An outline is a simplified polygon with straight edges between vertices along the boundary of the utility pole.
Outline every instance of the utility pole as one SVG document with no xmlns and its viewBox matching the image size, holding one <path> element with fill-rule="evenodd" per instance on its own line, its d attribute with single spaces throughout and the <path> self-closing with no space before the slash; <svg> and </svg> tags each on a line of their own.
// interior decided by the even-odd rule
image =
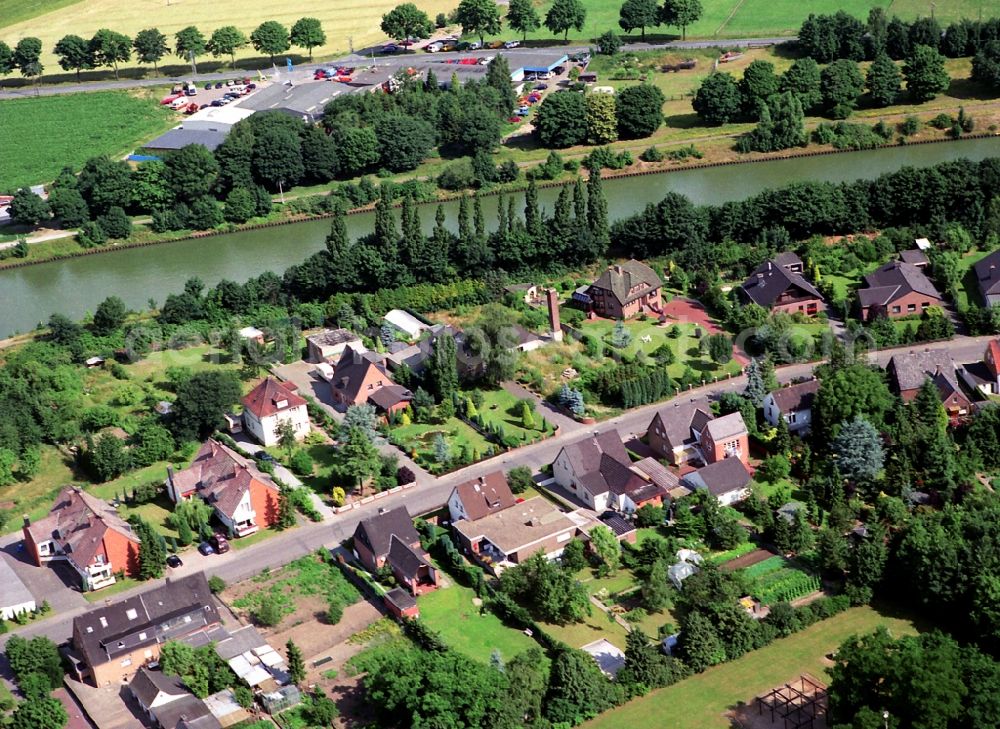
<svg viewBox="0 0 1000 729">
<path fill-rule="evenodd" d="M 195 55 L 193 50 L 188 50 L 188 54 L 192 69 L 193 74 L 197 76 L 197 71 L 195 59 Z"/>
<path fill-rule="evenodd" d="M 279 180 L 279 193 L 282 205 L 283 204 L 285 204 L 285 200 L 283 192 L 283 180 Z"/>
</svg>

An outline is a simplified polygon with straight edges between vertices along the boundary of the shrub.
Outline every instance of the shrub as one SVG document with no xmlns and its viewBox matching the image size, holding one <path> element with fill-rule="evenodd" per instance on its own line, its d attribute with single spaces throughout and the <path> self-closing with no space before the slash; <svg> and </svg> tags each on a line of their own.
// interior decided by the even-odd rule
<svg viewBox="0 0 1000 729">
<path fill-rule="evenodd" d="M 300 449 L 293 454 L 290 460 L 290 464 L 291 469 L 296 475 L 303 476 L 307 476 L 312 475 L 314 468 L 314 463 L 312 458 L 307 451 Z"/>
<path fill-rule="evenodd" d="M 947 113 L 940 113 L 927 123 L 931 126 L 940 130 L 944 130 L 950 128 L 952 124 L 952 118 Z"/>
<path fill-rule="evenodd" d="M 212 593 L 215 594 L 221 593 L 226 587 L 225 580 L 217 575 L 214 575 L 208 579 L 208 585 Z"/>
<path fill-rule="evenodd" d="M 640 160 L 652 163 L 659 162 L 665 159 L 664 153 L 656 146 L 650 147 L 640 154 Z"/>
<path fill-rule="evenodd" d="M 921 125 L 920 121 L 917 117 L 910 115 L 900 124 L 899 131 L 905 136 L 911 136 L 919 132 Z"/>
</svg>

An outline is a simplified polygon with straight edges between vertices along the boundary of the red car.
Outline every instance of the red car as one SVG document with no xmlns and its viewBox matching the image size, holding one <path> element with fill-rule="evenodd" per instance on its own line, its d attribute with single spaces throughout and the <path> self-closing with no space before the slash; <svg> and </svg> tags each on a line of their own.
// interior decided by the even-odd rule
<svg viewBox="0 0 1000 729">
<path fill-rule="evenodd" d="M 175 94 L 171 94 L 163 98 L 160 103 L 162 105 L 167 105 L 173 103 L 177 99 L 182 97 L 184 95 L 181 93 L 177 93 Z"/>
</svg>

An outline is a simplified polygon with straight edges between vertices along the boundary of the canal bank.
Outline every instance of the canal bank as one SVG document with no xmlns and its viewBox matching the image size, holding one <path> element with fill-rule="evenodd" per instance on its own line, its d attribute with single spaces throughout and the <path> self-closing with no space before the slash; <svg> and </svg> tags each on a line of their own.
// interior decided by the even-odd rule
<svg viewBox="0 0 1000 729">
<path fill-rule="evenodd" d="M 223 279 L 243 281 L 268 270 L 278 273 L 321 249 L 330 226 L 328 220 L 322 219 L 197 238 L 99 255 L 65 259 L 0 271 L 0 337 L 29 330 L 56 312 L 80 319 L 108 295 L 117 294 L 132 308 L 146 308 L 150 299 L 160 304 L 167 294 L 179 291 L 187 279 L 196 275 L 209 286 Z M 895 146 L 862 152 L 814 155 L 764 161 L 751 164 L 693 168 L 641 176 L 624 176 L 608 180 L 604 185 L 611 220 L 626 217 L 661 199 L 668 191 L 685 195 L 697 204 L 715 204 L 746 198 L 763 190 L 805 180 L 842 181 L 874 177 L 908 165 L 922 167 L 960 158 L 977 160 L 1000 155 L 1000 138 L 990 137 L 949 143 Z M 364 212 L 347 217 L 348 233 L 353 239 L 371 231 L 373 213 Z M 487 221 L 495 221 L 498 197 L 487 197 L 482 202 Z M 552 207 L 559 188 L 546 188 L 538 194 L 543 207 Z M 456 226 L 457 202 L 444 203 L 449 225 Z M 433 227 L 433 215 L 424 207 L 420 214 L 425 231 Z M 520 210 L 524 195 L 516 194 L 516 204 Z"/>
</svg>

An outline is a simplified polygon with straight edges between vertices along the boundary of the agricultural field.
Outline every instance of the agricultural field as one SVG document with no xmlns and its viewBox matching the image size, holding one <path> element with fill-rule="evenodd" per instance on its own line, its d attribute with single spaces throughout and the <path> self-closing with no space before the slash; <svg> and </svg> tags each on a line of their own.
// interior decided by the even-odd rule
<svg viewBox="0 0 1000 729">
<path fill-rule="evenodd" d="M 158 106 L 156 90 L 145 89 L 137 91 L 105 91 L 0 101 L 0 147 L 3 151 L 3 163 L 0 167 L 0 191 L 13 191 L 20 187 L 52 181 L 65 165 L 78 170 L 88 158 L 100 155 L 121 156 L 131 151 L 136 144 L 164 131 L 177 123 L 176 114 Z"/>
<path fill-rule="evenodd" d="M 81 0 L 0 0 L 0 28 L 4 28 L 30 19 L 45 14 L 79 3 Z"/>
<path fill-rule="evenodd" d="M 140 0 L 134 3 L 123 0 L 89 0 L 66 7 L 64 0 L 31 0 L 30 4 L 62 8 L 0 29 L 0 39 L 13 46 L 21 36 L 36 36 L 42 39 L 44 50 L 42 61 L 48 73 L 61 73 L 51 47 L 62 37 L 70 32 L 89 39 L 98 29 L 107 28 L 133 36 L 141 29 L 157 27 L 173 41 L 173 35 L 182 28 L 195 24 L 207 38 L 215 28 L 234 24 L 248 36 L 262 21 L 275 20 L 289 27 L 303 15 L 320 19 L 327 36 L 327 44 L 314 50 L 314 55 L 324 56 L 347 51 L 351 45 L 357 50 L 386 39 L 379 27 L 382 15 L 399 3 L 394 0 L 377 0 L 370 2 L 352 0 L 330 3 L 267 2 L 263 0 L 217 0 L 210 2 L 195 0 Z M 248 46 L 236 55 L 238 65 L 245 68 L 270 69 L 270 61 Z M 417 0 L 416 4 L 433 18 L 438 12 L 449 12 L 458 4 L 452 0 Z M 185 61 L 171 55 L 163 61 L 176 67 L 160 67 L 165 74 L 181 73 L 189 67 Z M 199 71 L 216 70 L 229 58 L 214 59 L 207 54 L 199 59 Z M 308 55 L 305 49 L 293 48 L 289 54 L 283 54 L 279 62 L 287 55 L 295 62 L 306 60 Z M 19 5 L 18 0 L 0 0 L 3 5 Z M 132 61 L 122 67 L 139 65 Z"/>
<path fill-rule="evenodd" d="M 917 633 L 918 629 L 911 620 L 870 607 L 855 607 L 788 637 L 776 640 L 771 645 L 748 654 L 734 661 L 713 667 L 702 673 L 634 700 L 621 707 L 605 713 L 585 725 L 589 729 L 624 729 L 640 726 L 659 726 L 674 729 L 729 729 L 732 725 L 726 711 L 742 702 L 748 702 L 760 693 L 806 673 L 823 678 L 830 663 L 824 658 L 850 636 L 870 632 L 883 625 L 896 637 Z"/>
</svg>

